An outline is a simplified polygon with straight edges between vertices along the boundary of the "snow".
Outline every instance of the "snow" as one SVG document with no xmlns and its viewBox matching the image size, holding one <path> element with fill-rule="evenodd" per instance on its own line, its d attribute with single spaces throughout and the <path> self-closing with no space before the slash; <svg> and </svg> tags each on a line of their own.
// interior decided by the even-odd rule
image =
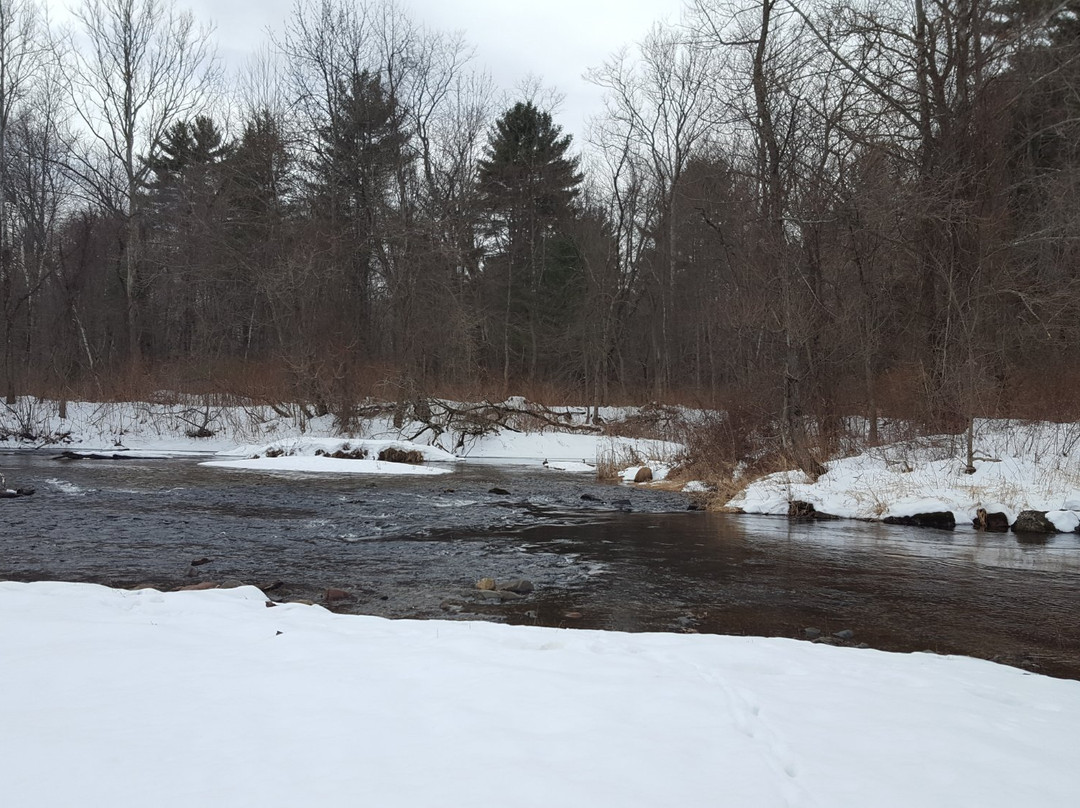
<svg viewBox="0 0 1080 808">
<path fill-rule="evenodd" d="M 469 806 L 494 799 L 520 806 L 825 806 L 841 808 L 974 805 L 1072 807 L 1080 790 L 1080 772 L 1074 760 L 1080 712 L 1080 685 L 973 659 L 828 647 L 790 640 L 667 634 L 626 634 L 468 622 L 404 621 L 332 614 L 318 607 L 285 604 L 267 609 L 265 596 L 253 587 L 197 592 L 120 591 L 84 583 L 0 583 L 0 770 L 5 804 L 105 806 L 147 799 L 160 806 L 261 805 Z"/>
<path fill-rule="evenodd" d="M 339 452 L 362 451 L 370 457 L 377 458 L 380 452 L 389 449 L 407 452 L 416 452 L 427 462 L 455 462 L 461 459 L 451 453 L 434 446 L 402 440 L 345 438 L 291 437 L 262 445 L 254 445 L 250 444 L 231 448 L 218 453 L 223 456 L 238 456 L 247 458 L 258 455 L 276 454 L 280 455 L 313 457 L 319 454 L 330 455 Z"/>
<path fill-rule="evenodd" d="M 356 474 L 405 475 L 437 475 L 450 473 L 451 469 L 379 460 L 380 452 L 389 449 L 419 454 L 425 461 L 452 462 L 461 459 L 436 447 L 399 440 L 379 440 L 324 438 L 288 438 L 260 446 L 247 445 L 220 452 L 219 456 L 230 457 L 240 455 L 244 459 L 207 461 L 201 464 L 212 467 L 239 470 Z M 340 452 L 354 452 L 364 456 L 353 458 L 330 456 Z"/>
<path fill-rule="evenodd" d="M 265 457 L 231 460 L 207 461 L 200 465 L 225 469 L 259 471 L 356 474 L 402 475 L 438 475 L 450 473 L 451 469 L 369 459 L 345 459 L 320 456 L 282 456 L 280 457 Z"/>
<path fill-rule="evenodd" d="M 437 434 L 420 422 L 407 422 L 396 428 L 390 415 L 361 420 L 354 434 L 342 435 L 333 417 L 304 418 L 261 405 L 208 407 L 199 400 L 162 394 L 164 398 L 180 398 L 176 403 L 117 403 L 69 402 L 67 419 L 59 419 L 56 402 L 21 397 L 15 405 L 0 408 L 0 434 L 28 432 L 52 437 L 37 444 L 16 444 L 22 447 L 47 446 L 80 452 L 110 454 L 120 452 L 149 456 L 222 455 L 212 464 L 265 454 L 267 447 L 289 448 L 292 455 L 313 456 L 317 448 L 331 455 L 343 442 L 375 448 L 391 446 L 422 451 L 426 462 L 455 462 L 463 460 L 504 465 L 540 465 L 546 460 L 550 469 L 567 463 L 567 469 L 584 472 L 584 464 L 594 468 L 599 462 L 615 458 L 653 465 L 679 456 L 686 449 L 679 443 L 549 429 L 521 431 L 502 429 L 477 436 L 450 431 Z M 559 409 L 567 428 L 586 426 L 591 409 L 584 407 L 568 407 Z M 628 418 L 641 410 L 633 408 L 600 408 L 601 417 L 610 422 Z M 193 438 L 187 434 L 207 420 L 213 437 Z M 296 462 L 296 470 L 328 470 L 331 464 Z M 671 409 L 687 418 L 701 418 L 700 411 Z M 523 407 L 525 400 L 514 396 L 506 404 Z M 257 464 L 247 463 L 242 468 L 254 468 Z"/>
<path fill-rule="evenodd" d="M 653 463 L 646 465 L 632 466 L 621 470 L 619 476 L 622 481 L 631 483 L 635 481 L 638 473 L 644 468 L 648 468 L 652 475 L 650 481 L 655 482 L 666 480 L 672 468 L 670 464 L 658 463 Z"/>
<path fill-rule="evenodd" d="M 573 461 L 560 461 L 548 462 L 546 459 L 543 464 L 548 469 L 573 473 L 590 473 L 595 474 L 597 470 L 595 465 L 584 461 L 579 462 Z"/>
<path fill-rule="evenodd" d="M 959 522 L 972 520 L 979 508 L 1007 514 L 1012 522 L 1020 510 L 1073 511 L 1080 502 L 1080 425 L 1002 421 L 976 421 L 975 474 L 967 474 L 963 436 L 944 435 L 894 443 L 825 463 L 827 472 L 813 483 L 800 471 L 774 473 L 751 483 L 727 505 L 751 513 L 786 514 L 789 501 L 800 500 L 813 504 L 817 510 L 845 518 L 874 519 L 933 511 L 952 511 Z M 1062 515 L 1055 520 L 1061 529 L 1073 523 L 1076 514 Z"/>
</svg>

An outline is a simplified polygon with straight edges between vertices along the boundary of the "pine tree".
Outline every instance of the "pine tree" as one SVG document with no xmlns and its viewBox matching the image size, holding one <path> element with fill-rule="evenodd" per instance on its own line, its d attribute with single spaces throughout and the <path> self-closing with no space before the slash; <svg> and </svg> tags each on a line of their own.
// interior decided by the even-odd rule
<svg viewBox="0 0 1080 808">
<path fill-rule="evenodd" d="M 502 247 L 491 259 L 486 281 L 498 294 L 501 312 L 503 383 L 508 387 L 513 363 L 531 376 L 536 375 L 541 346 L 567 322 L 573 296 L 567 293 L 576 286 L 580 276 L 576 250 L 565 234 L 566 226 L 574 217 L 574 204 L 582 178 L 575 158 L 566 156 L 572 141 L 553 121 L 551 115 L 536 108 L 531 102 L 518 102 L 496 121 L 489 135 L 485 158 L 479 162 L 478 187 L 482 206 L 490 216 L 491 234 Z"/>
</svg>

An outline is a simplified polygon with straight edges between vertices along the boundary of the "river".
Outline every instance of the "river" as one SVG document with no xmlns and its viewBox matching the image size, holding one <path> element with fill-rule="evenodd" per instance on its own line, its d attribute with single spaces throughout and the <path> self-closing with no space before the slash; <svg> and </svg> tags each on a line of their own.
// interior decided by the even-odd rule
<svg viewBox="0 0 1080 808">
<path fill-rule="evenodd" d="M 0 454 L 0 468 L 11 485 L 35 487 L 35 496 L 0 501 L 0 579 L 85 581 L 124 587 L 151 585 L 166 589 L 203 582 L 256 584 L 279 600 L 322 600 L 330 587 L 348 595 L 327 605 L 337 611 L 405 618 L 493 619 L 514 623 L 634 631 L 689 631 L 802 638 L 850 630 L 854 636 L 837 642 L 894 651 L 927 651 L 984 657 L 1046 674 L 1080 678 L 1080 536 L 1020 537 L 961 528 L 945 531 L 846 521 L 793 523 L 781 518 L 690 512 L 682 495 L 617 486 L 533 466 L 458 465 L 453 473 L 434 478 L 275 474 L 205 468 L 195 460 L 57 461 L 50 452 Z M 537 589 L 520 600 L 503 601 L 481 594 L 473 584 L 483 577 L 530 580 Z"/>
</svg>

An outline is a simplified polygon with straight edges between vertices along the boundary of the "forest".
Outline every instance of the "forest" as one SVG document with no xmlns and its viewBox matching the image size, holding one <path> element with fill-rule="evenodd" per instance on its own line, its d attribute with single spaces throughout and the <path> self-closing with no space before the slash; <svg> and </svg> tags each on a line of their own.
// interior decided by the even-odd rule
<svg viewBox="0 0 1080 808">
<path fill-rule="evenodd" d="M 393 0 L 300 0 L 252 63 L 227 78 L 215 54 L 213 29 L 167 0 L 82 0 L 71 27 L 50 26 L 40 0 L 2 0 L 0 24 L 0 395 L 133 400 L 172 390 L 264 402 L 291 401 L 343 417 L 364 398 L 528 396 L 576 403 L 683 402 L 724 409 L 735 431 L 773 431 L 805 470 L 817 462 L 803 449 L 851 416 L 865 417 L 872 443 L 882 418 L 904 418 L 931 428 L 961 428 L 977 417 L 1079 418 L 1080 359 L 1080 2 L 1043 0 L 689 0 L 679 23 L 658 26 L 589 72 L 606 101 L 580 143 L 562 130 L 553 93 L 532 85 L 508 100 L 474 57 L 466 35 L 430 29 Z"/>
</svg>

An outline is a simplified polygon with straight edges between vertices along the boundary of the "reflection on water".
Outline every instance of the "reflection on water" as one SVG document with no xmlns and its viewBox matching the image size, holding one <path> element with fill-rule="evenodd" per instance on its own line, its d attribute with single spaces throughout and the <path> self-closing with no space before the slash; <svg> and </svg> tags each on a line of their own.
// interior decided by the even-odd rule
<svg viewBox="0 0 1080 808">
<path fill-rule="evenodd" d="M 439 479 L 249 474 L 202 468 L 192 461 L 57 463 L 42 455 L 0 456 L 0 467 L 13 483 L 38 487 L 35 497 L 0 502 L 0 578 L 94 581 L 128 586 L 146 582 L 165 587 L 205 580 L 275 585 L 274 597 L 316 599 L 330 585 L 353 594 L 335 609 L 397 617 L 480 617 L 518 622 L 625 630 L 693 631 L 803 637 L 808 626 L 829 634 L 850 628 L 854 642 L 899 651 L 925 650 L 983 656 L 1050 674 L 1080 677 L 1080 536 L 1020 537 L 960 528 L 951 532 L 856 522 L 792 523 L 780 518 L 673 512 L 686 506 L 678 496 L 600 485 L 583 478 L 532 469 L 466 465 Z M 472 583 L 482 577 L 531 579 L 538 590 L 526 600 L 502 604 L 478 599 Z M 495 485 L 512 493 L 490 494 Z"/>
</svg>

